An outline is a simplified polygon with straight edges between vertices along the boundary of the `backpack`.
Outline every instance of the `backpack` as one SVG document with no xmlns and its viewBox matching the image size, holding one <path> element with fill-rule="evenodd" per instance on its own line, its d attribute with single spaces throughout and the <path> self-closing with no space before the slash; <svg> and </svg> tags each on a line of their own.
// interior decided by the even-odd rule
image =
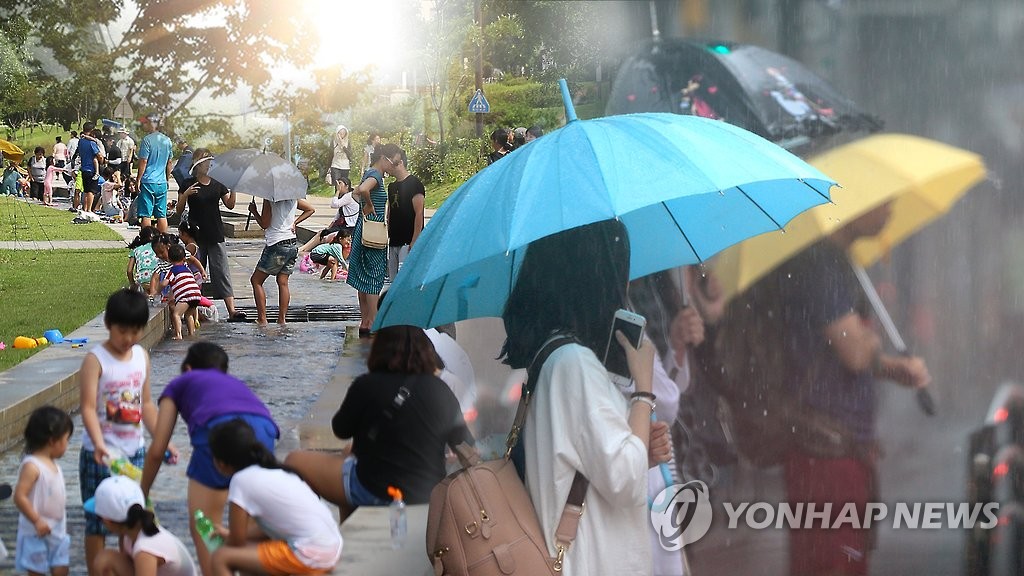
<svg viewBox="0 0 1024 576">
<path fill-rule="evenodd" d="M 710 383 L 726 401 L 732 418 L 732 432 L 737 451 L 756 467 L 769 467 L 782 464 L 787 454 L 795 448 L 819 458 L 837 458 L 846 456 L 855 450 L 848 432 L 842 425 L 818 411 L 802 405 L 798 393 L 802 383 L 792 381 L 796 372 L 787 365 L 786 355 L 787 329 L 783 317 L 782 283 L 771 274 L 729 302 L 719 325 L 715 343 L 715 356 L 720 363 L 719 369 L 706 371 L 712 376 Z"/>
<path fill-rule="evenodd" d="M 551 557 L 531 499 L 510 457 L 511 449 L 517 442 L 525 420 L 530 397 L 541 368 L 552 351 L 574 340 L 570 337 L 558 337 L 542 348 L 530 366 L 513 425 L 508 437 L 506 457 L 483 463 L 465 443 L 453 447 L 463 467 L 441 481 L 431 492 L 426 532 L 426 548 L 436 575 L 465 576 L 556 575 L 561 571 L 564 554 L 575 538 L 589 481 L 581 474 L 576 472 L 557 530 L 556 557 Z"/>
</svg>

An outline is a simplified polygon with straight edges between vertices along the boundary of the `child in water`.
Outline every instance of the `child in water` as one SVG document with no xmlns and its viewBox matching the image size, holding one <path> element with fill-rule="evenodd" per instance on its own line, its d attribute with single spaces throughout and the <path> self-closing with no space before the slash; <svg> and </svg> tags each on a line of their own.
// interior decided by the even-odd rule
<svg viewBox="0 0 1024 576">
<path fill-rule="evenodd" d="M 57 460 L 65 454 L 73 428 L 73 422 L 67 413 L 52 406 L 42 406 L 31 413 L 24 433 L 26 454 L 22 461 L 14 494 L 14 502 L 19 511 L 15 565 L 17 570 L 36 575 L 49 573 L 53 576 L 67 576 L 69 569 L 69 557 L 70 537 L 67 531 L 65 506 L 66 497 L 63 473 Z"/>
</svg>

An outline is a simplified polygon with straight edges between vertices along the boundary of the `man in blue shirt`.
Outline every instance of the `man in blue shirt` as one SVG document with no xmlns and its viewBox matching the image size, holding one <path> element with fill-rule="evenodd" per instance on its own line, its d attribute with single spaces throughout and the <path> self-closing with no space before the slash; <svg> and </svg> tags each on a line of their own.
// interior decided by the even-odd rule
<svg viewBox="0 0 1024 576">
<path fill-rule="evenodd" d="M 103 159 L 103 154 L 95 135 L 95 126 L 93 122 L 85 122 L 82 128 L 82 136 L 79 141 L 76 152 L 81 164 L 81 170 L 83 189 L 81 208 L 87 212 L 92 210 L 94 195 L 100 194 L 99 172 L 100 165 Z"/>
<path fill-rule="evenodd" d="M 168 181 L 172 167 L 172 144 L 169 138 L 159 131 L 160 118 L 155 113 L 138 118 L 147 134 L 143 139 L 138 151 L 138 156 L 140 160 L 138 169 L 139 181 L 138 213 L 142 227 L 151 225 L 152 219 L 156 219 L 158 229 L 162 232 L 167 232 L 167 199 Z"/>
</svg>

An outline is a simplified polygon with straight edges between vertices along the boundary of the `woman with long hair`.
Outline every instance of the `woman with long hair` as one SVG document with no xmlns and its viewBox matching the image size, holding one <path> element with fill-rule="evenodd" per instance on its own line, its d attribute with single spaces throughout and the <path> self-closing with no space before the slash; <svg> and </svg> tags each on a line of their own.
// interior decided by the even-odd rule
<svg viewBox="0 0 1024 576">
<path fill-rule="evenodd" d="M 353 439 L 350 454 L 337 455 L 312 451 L 293 451 L 285 460 L 286 465 L 296 470 L 321 496 L 339 506 L 339 513 L 342 521 L 360 505 L 380 506 L 389 504 L 388 486 L 399 488 L 408 504 L 428 503 L 432 488 L 445 476 L 445 447 L 471 441 L 457 398 L 439 377 L 436 352 L 429 338 L 421 328 L 409 326 L 393 326 L 381 329 L 376 336 L 367 359 L 368 372 L 354 380 L 332 422 L 333 431 L 339 439 Z"/>
<path fill-rule="evenodd" d="M 387 194 L 384 184 L 384 172 L 394 169 L 395 164 L 401 156 L 401 150 L 397 145 L 388 144 L 381 146 L 377 146 L 371 156 L 371 165 L 364 173 L 361 183 L 352 193 L 352 198 L 359 202 L 361 210 L 353 235 L 349 272 L 347 283 L 357 290 L 360 314 L 359 337 L 368 337 L 377 312 L 377 301 L 384 284 L 387 268 L 387 248 L 368 248 L 361 243 L 364 223 L 367 219 L 377 222 L 384 222 L 387 202 Z"/>
<path fill-rule="evenodd" d="M 512 368 L 527 368 L 547 342 L 559 336 L 572 336 L 577 340 L 553 350 L 539 371 L 521 440 L 525 455 L 525 480 L 553 557 L 556 529 L 577 471 L 590 481 L 576 539 L 565 555 L 563 573 L 569 576 L 584 574 L 650 575 L 651 571 L 650 526 L 647 509 L 647 470 L 671 455 L 665 423 L 652 428 L 651 417 L 655 402 L 651 393 L 654 346 L 646 339 L 635 349 L 621 333 L 611 334 L 615 311 L 627 306 L 629 243 L 625 227 L 617 220 L 606 220 L 543 238 L 530 243 L 503 315 L 507 338 L 501 356 Z M 624 398 L 599 360 L 609 344 L 623 346 L 636 389 L 631 399 Z"/>
</svg>

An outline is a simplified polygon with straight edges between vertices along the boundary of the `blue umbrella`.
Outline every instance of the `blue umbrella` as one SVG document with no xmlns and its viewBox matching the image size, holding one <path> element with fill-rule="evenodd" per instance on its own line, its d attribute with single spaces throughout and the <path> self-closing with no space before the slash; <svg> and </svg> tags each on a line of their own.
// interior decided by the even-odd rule
<svg viewBox="0 0 1024 576">
<path fill-rule="evenodd" d="M 721 250 L 751 236 L 779 228 L 805 209 L 827 202 L 833 181 L 792 154 L 756 135 L 723 122 L 697 117 L 658 113 L 622 115 L 578 122 L 563 80 L 562 87 L 568 122 L 563 128 L 523 146 L 470 178 L 445 202 L 430 221 L 394 282 L 376 320 L 375 327 L 403 324 L 430 327 L 462 319 L 500 315 L 530 241 L 597 221 L 619 217 L 628 229 L 631 249 L 631 279 L 680 265 L 699 263 Z"/>
<path fill-rule="evenodd" d="M 105 126 L 117 129 L 123 128 L 123 123 L 113 120 L 105 118 L 101 120 L 102 125 Z"/>
</svg>

